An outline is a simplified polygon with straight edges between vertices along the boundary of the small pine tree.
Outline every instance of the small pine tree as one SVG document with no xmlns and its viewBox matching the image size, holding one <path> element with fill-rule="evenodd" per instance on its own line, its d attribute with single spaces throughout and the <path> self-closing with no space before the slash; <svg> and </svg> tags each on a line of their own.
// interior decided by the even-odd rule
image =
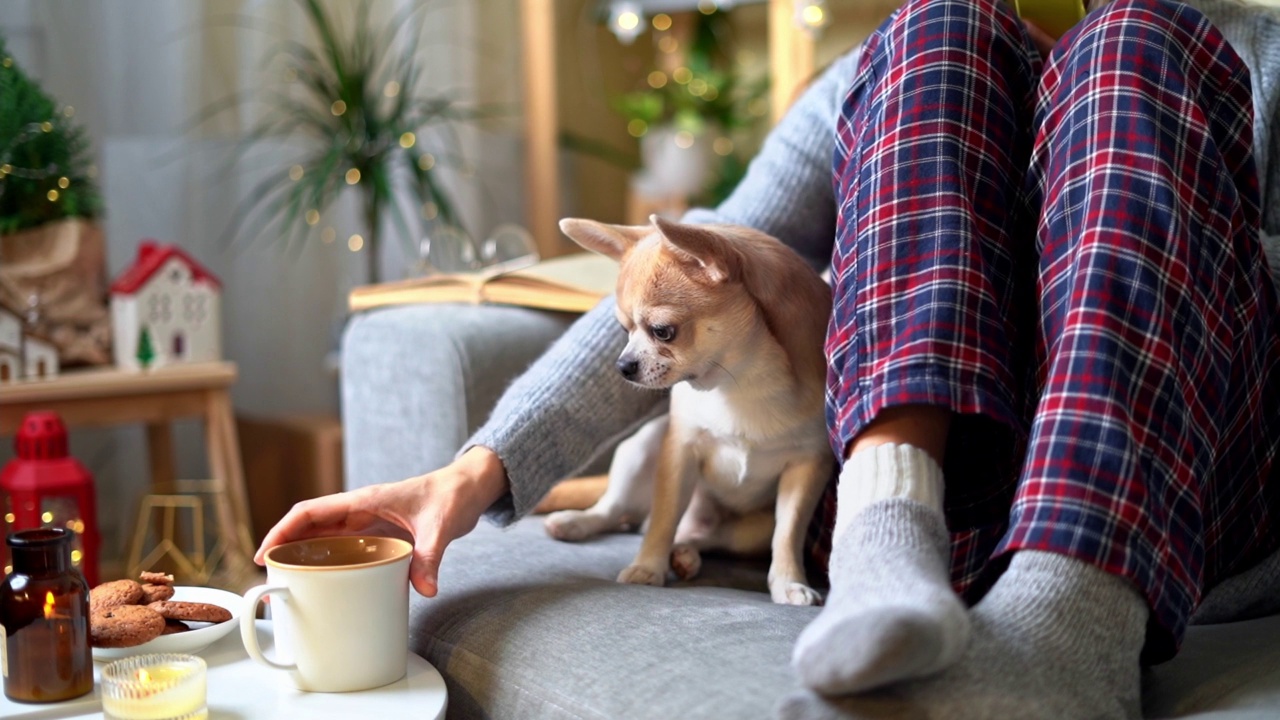
<svg viewBox="0 0 1280 720">
<path fill-rule="evenodd" d="M 4 41 L 0 36 L 0 234 L 8 234 L 65 218 L 78 217 L 93 218 L 101 213 L 101 199 L 90 172 L 92 162 L 85 133 L 21 68 L 7 50 Z"/>
<path fill-rule="evenodd" d="M 156 356 L 150 332 L 148 326 L 143 326 L 140 333 L 135 357 L 138 361 L 142 369 L 148 369 Z"/>
</svg>

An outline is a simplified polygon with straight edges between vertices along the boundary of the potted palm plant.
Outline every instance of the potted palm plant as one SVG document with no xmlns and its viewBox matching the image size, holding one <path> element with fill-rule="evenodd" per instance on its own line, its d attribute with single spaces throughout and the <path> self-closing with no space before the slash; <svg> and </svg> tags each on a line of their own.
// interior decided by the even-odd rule
<svg viewBox="0 0 1280 720">
<path fill-rule="evenodd" d="M 292 245 L 315 232 L 323 214 L 346 190 L 358 191 L 364 227 L 362 241 L 371 283 L 379 281 L 378 260 L 384 236 L 390 225 L 406 243 L 410 253 L 416 252 L 418 231 L 449 237 L 455 242 L 474 243 L 461 224 L 453 199 L 440 181 L 441 156 L 426 149 L 424 131 L 482 117 L 483 108 L 465 107 L 446 96 L 424 94 L 419 90 L 427 69 L 419 53 L 423 30 L 424 4 L 414 4 L 393 15 L 383 27 L 372 26 L 368 0 L 357 4 L 351 29 L 344 32 L 319 0 L 298 0 L 314 37 L 314 46 L 290 41 L 277 43 L 267 62 L 283 64 L 283 72 L 268 73 L 273 79 L 258 95 L 266 111 L 241 142 L 239 158 L 266 141 L 286 141 L 307 147 L 303 157 L 266 175 L 248 194 L 228 230 L 229 235 L 257 238 L 269 233 Z M 234 107 L 237 103 L 224 101 L 211 108 L 210 116 Z M 420 211 L 412 216 L 403 209 L 408 204 Z"/>
</svg>

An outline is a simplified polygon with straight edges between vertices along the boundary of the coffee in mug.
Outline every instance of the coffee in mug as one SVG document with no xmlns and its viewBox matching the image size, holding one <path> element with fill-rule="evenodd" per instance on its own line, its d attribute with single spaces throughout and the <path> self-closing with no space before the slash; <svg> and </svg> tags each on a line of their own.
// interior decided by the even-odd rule
<svg viewBox="0 0 1280 720">
<path fill-rule="evenodd" d="M 279 545 L 266 552 L 267 584 L 246 591 L 241 619 L 241 635 L 248 654 L 259 663 L 287 672 L 299 690 L 318 692 L 344 692 L 368 689 L 392 683 L 405 676 L 407 669 L 409 566 L 413 546 L 401 539 L 367 536 L 343 536 L 306 539 Z M 263 656 L 255 631 L 256 608 L 265 596 L 270 596 L 276 660 Z"/>
</svg>

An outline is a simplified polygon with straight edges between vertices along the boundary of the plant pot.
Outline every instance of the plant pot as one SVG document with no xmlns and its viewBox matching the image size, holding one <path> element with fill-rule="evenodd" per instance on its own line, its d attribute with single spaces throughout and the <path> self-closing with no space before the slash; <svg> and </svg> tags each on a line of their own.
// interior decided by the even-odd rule
<svg viewBox="0 0 1280 720">
<path fill-rule="evenodd" d="M 688 197 L 702 191 L 710 181 L 712 172 L 711 132 L 705 130 L 696 134 L 685 131 L 686 148 L 681 146 L 681 131 L 670 125 L 652 127 L 640 140 L 642 166 L 634 181 L 636 190 L 649 197 Z"/>
<path fill-rule="evenodd" d="M 106 304 L 105 245 L 101 226 L 78 219 L 68 219 L 0 237 L 0 302 L 25 318 L 32 314 L 36 315 L 34 330 L 50 339 L 57 348 L 62 366 L 111 364 L 110 319 Z"/>
</svg>

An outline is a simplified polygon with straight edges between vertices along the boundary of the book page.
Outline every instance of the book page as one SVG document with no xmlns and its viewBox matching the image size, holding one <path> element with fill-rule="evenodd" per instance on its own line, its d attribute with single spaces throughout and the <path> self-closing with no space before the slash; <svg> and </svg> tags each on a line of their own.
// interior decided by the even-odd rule
<svg viewBox="0 0 1280 720">
<path fill-rule="evenodd" d="M 569 312 L 585 312 L 614 290 L 618 273 L 618 263 L 612 259 L 592 253 L 582 252 L 541 262 L 532 266 L 494 274 L 492 269 L 469 274 L 435 275 L 355 288 L 349 296 L 349 308 L 354 312 L 387 305 L 419 303 L 476 303 L 487 302 Z"/>
<path fill-rule="evenodd" d="M 568 312 L 587 312 L 614 289 L 618 272 L 617 261 L 592 253 L 578 253 L 548 260 L 528 268 L 506 273 L 492 279 L 482 287 L 484 302 Z"/>
<path fill-rule="evenodd" d="M 491 279 L 489 284 L 513 281 L 581 291 L 603 297 L 614 291 L 618 275 L 618 261 L 595 253 L 583 252 L 546 260 L 531 267 L 506 273 Z"/>
</svg>

